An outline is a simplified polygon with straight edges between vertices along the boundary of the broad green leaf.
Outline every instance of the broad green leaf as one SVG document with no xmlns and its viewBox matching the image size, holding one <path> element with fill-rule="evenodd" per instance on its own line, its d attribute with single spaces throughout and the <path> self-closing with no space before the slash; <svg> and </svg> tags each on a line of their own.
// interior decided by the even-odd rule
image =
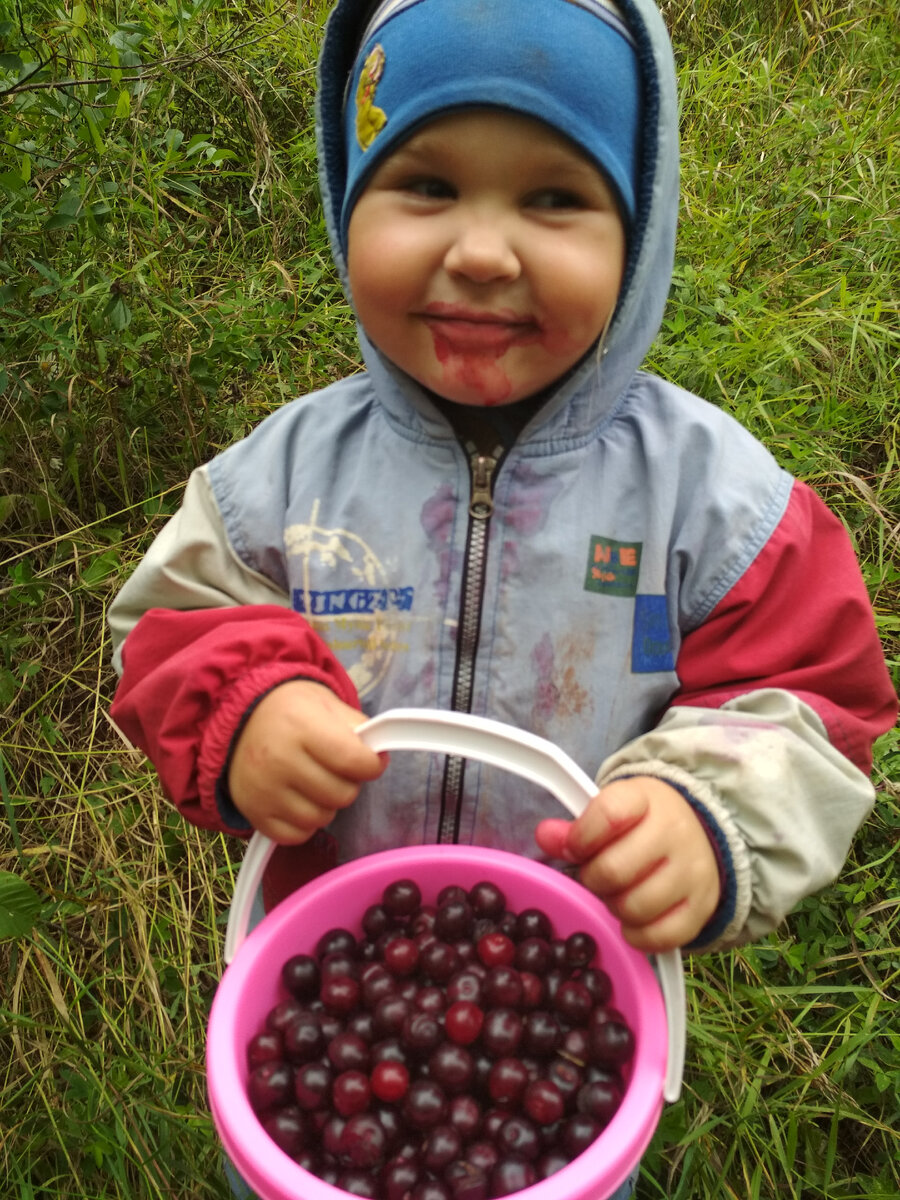
<svg viewBox="0 0 900 1200">
<path fill-rule="evenodd" d="M 44 224 L 43 229 L 49 231 L 68 227 L 78 223 L 79 218 L 77 214 L 57 213 L 51 216 Z"/>
<path fill-rule="evenodd" d="M 81 579 L 84 584 L 90 587 L 102 582 L 117 572 L 120 568 L 120 557 L 116 550 L 110 549 L 95 557 L 81 573 Z"/>
<path fill-rule="evenodd" d="M 116 119 L 126 119 L 130 113 L 130 94 L 128 90 L 123 88 L 119 91 L 115 114 Z"/>
<path fill-rule="evenodd" d="M 9 872 L 0 871 L 0 940 L 6 940 L 23 936 L 29 933 L 34 926 L 41 909 L 41 899 L 33 887 L 24 880 Z"/>
</svg>

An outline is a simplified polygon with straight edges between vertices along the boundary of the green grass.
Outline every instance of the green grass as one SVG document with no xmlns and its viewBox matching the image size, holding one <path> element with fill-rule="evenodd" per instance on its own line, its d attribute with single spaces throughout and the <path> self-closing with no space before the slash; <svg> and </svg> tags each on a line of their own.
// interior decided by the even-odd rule
<svg viewBox="0 0 900 1200">
<path fill-rule="evenodd" d="M 323 5 L 145 0 L 133 5 L 0 1 L 0 790 L 0 919 L 8 921 L 0 948 L 0 1193 L 13 1198 L 226 1197 L 204 1092 L 204 1034 L 239 847 L 186 826 L 164 802 L 148 765 L 120 742 L 106 717 L 112 689 L 105 607 L 180 495 L 187 472 L 288 398 L 348 372 L 356 361 L 352 324 L 331 267 L 316 198 L 311 124 L 312 64 Z M 668 319 L 650 358 L 655 369 L 728 408 L 828 499 L 854 536 L 895 680 L 900 680 L 897 253 L 898 33 L 893 5 L 865 0 L 850 8 L 836 0 L 674 0 L 664 6 L 678 49 L 683 101 L 684 201 L 678 259 Z M 894 1200 L 900 1192 L 900 1049 L 894 1012 L 900 963 L 900 905 L 895 852 L 900 824 L 900 732 L 880 739 L 875 771 L 880 801 L 837 885 L 807 902 L 764 943 L 689 963 L 689 1065 L 684 1099 L 666 1110 L 646 1162 L 640 1197 Z"/>
</svg>

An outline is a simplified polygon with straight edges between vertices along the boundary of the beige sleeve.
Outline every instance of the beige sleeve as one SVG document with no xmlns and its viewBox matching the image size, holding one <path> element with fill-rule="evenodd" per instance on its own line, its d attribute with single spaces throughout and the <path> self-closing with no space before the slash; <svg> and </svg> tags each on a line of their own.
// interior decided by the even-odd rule
<svg viewBox="0 0 900 1200">
<path fill-rule="evenodd" d="M 719 848 L 734 886 L 733 909 L 718 937 L 704 949 L 719 949 L 759 938 L 777 926 L 799 901 L 832 882 L 840 874 L 854 835 L 873 807 L 875 792 L 870 780 L 829 743 L 823 722 L 809 705 L 785 690 L 764 688 L 728 702 L 718 709 L 673 706 L 654 730 L 633 740 L 603 764 L 596 780 L 601 785 L 621 776 L 639 774 L 654 775 L 687 791 L 721 833 Z"/>
<path fill-rule="evenodd" d="M 190 477 L 180 509 L 164 527 L 115 599 L 109 611 L 115 669 L 121 674 L 121 649 L 125 638 L 143 614 L 151 608 L 186 610 L 250 604 L 278 604 L 289 608 L 289 597 L 267 577 L 247 567 L 239 558 L 229 540 L 204 467 L 199 467 Z"/>
</svg>

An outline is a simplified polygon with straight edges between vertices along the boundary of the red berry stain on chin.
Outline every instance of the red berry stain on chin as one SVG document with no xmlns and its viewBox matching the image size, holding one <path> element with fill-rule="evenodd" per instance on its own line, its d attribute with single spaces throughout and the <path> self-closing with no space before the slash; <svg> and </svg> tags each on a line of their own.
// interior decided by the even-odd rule
<svg viewBox="0 0 900 1200">
<path fill-rule="evenodd" d="M 512 384 L 497 360 L 506 352 L 506 346 L 462 350 L 451 345 L 450 341 L 437 330 L 432 328 L 435 354 L 444 369 L 444 377 L 448 388 L 454 389 L 461 387 L 476 392 L 483 400 L 486 406 L 502 404 L 512 393 Z"/>
</svg>

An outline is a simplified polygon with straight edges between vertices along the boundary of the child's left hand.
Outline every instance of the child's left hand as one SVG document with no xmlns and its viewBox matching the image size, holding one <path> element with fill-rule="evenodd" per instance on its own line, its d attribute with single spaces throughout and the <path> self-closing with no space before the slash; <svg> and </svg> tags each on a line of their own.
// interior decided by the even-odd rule
<svg viewBox="0 0 900 1200">
<path fill-rule="evenodd" d="M 599 897 L 621 922 L 624 938 L 634 947 L 649 953 L 680 947 L 695 938 L 715 911 L 721 894 L 718 863 L 703 824 L 681 794 L 667 783 L 646 775 L 611 782 L 600 791 L 577 821 L 547 820 L 539 823 L 534 836 L 544 853 L 581 865 L 580 882 Z"/>
</svg>

